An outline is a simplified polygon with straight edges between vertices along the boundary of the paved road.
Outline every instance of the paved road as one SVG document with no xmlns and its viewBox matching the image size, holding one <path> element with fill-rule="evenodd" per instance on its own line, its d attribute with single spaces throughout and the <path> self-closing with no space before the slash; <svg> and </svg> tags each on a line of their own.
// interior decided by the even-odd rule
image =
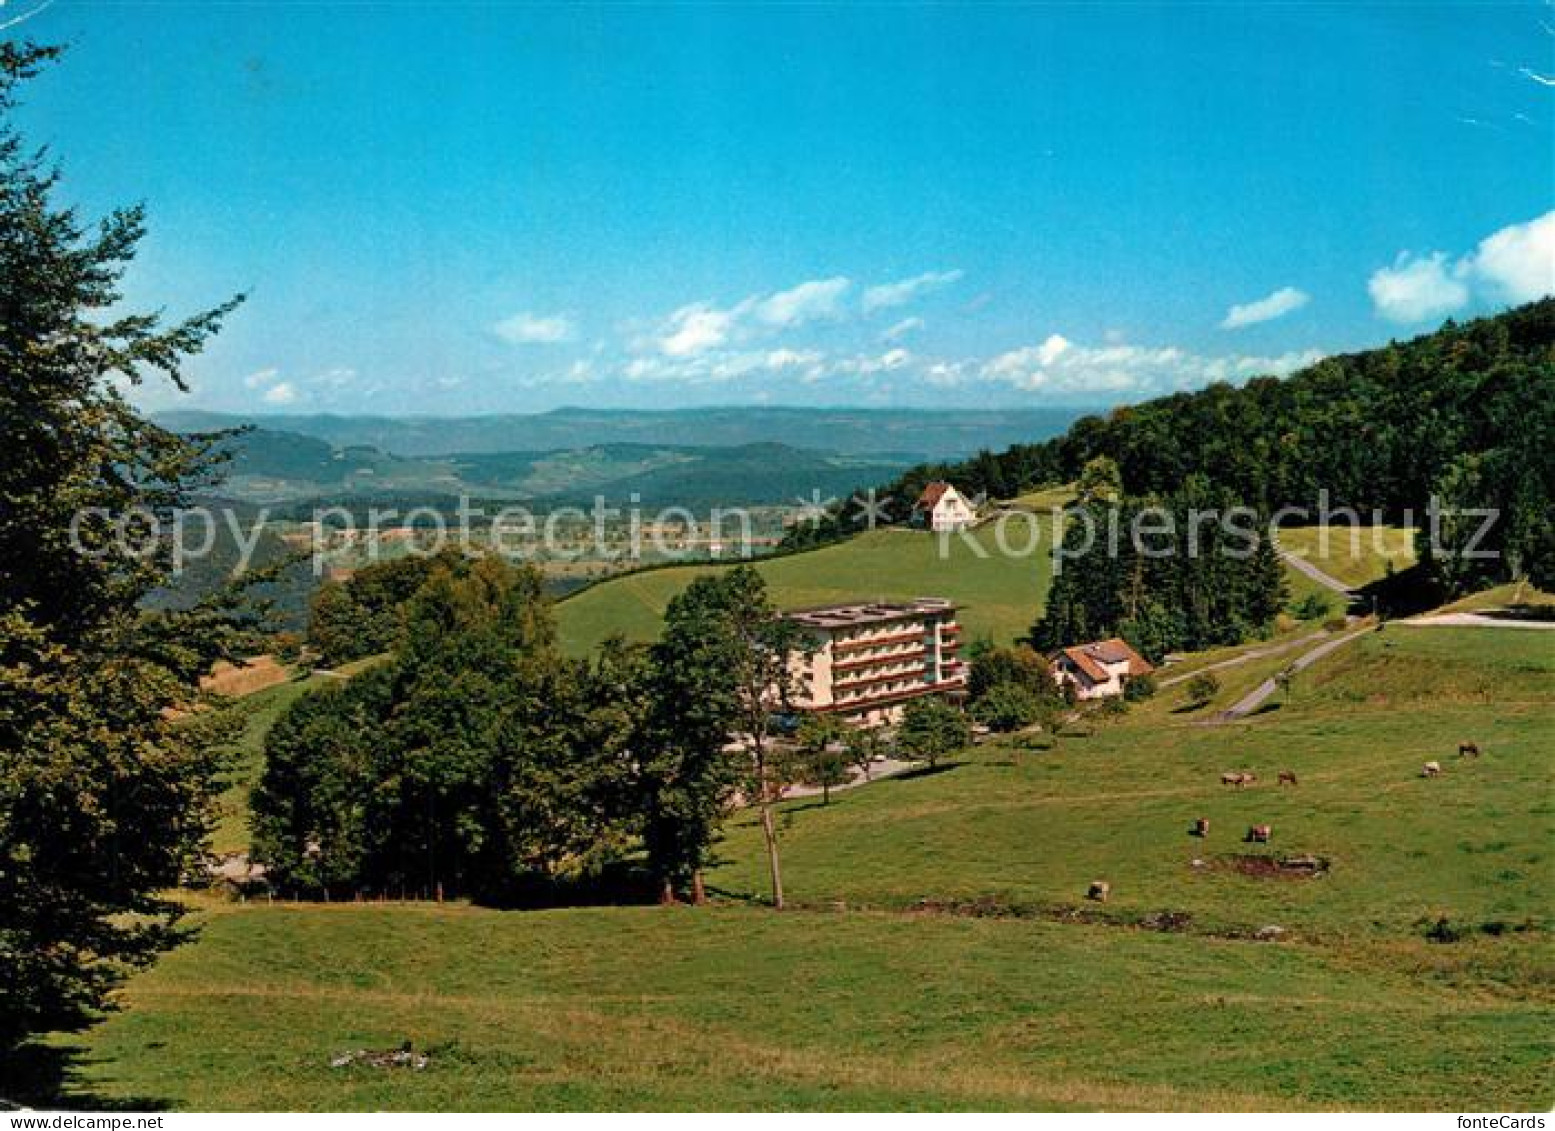
<svg viewBox="0 0 1555 1131">
<path fill-rule="evenodd" d="M 1321 585 L 1348 598 L 1354 597 L 1353 590 L 1326 573 L 1306 559 L 1286 551 L 1283 547 L 1279 547 L 1278 551 L 1282 559 L 1293 567 Z"/>
<path fill-rule="evenodd" d="M 1232 722 L 1250 715 L 1265 703 L 1280 688 L 1277 680 L 1272 677 L 1262 682 L 1251 692 L 1236 703 L 1203 725 L 1214 725 Z M 1364 628 L 1351 631 L 1328 640 L 1297 658 L 1287 670 L 1292 673 L 1301 671 L 1351 641 L 1374 630 L 1373 626 L 1369 625 Z"/>
<path fill-rule="evenodd" d="M 1163 689 L 1186 681 L 1201 673 L 1232 667 L 1257 659 L 1291 650 L 1323 638 L 1329 635 L 1324 631 L 1320 630 L 1308 635 L 1246 651 L 1230 658 L 1197 668 L 1192 671 L 1159 680 L 1158 687 Z"/>
<path fill-rule="evenodd" d="M 848 783 L 831 787 L 832 793 L 855 788 L 895 776 L 916 767 L 917 763 L 887 758 L 872 765 L 868 780 L 856 767 L 849 767 L 850 779 Z M 822 796 L 824 791 L 821 787 L 804 785 L 790 785 L 785 788 L 782 794 L 782 800 Z"/>
<path fill-rule="evenodd" d="M 1414 627 L 1447 626 L 1464 626 L 1518 629 L 1555 630 L 1555 621 L 1520 619 L 1512 616 L 1467 612 L 1460 612 L 1420 616 L 1394 622 L 1399 625 Z"/>
</svg>

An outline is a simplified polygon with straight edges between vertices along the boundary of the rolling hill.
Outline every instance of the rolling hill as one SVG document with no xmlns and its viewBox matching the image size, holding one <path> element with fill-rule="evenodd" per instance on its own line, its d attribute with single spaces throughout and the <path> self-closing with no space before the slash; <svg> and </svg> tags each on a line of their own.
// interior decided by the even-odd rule
<svg viewBox="0 0 1555 1131">
<path fill-rule="evenodd" d="M 1555 737 L 1547 700 L 1555 659 L 1540 633 L 1395 627 L 1365 637 L 1308 673 L 1278 706 L 1235 726 L 1204 726 L 1169 693 L 1090 734 L 994 741 L 944 768 L 782 806 L 779 821 L 792 909 L 765 911 L 759 830 L 743 815 L 726 830 L 709 909 L 602 906 L 511 913 L 459 905 L 197 905 L 201 937 L 128 985 L 122 1011 L 80 1039 L 84 1053 L 67 1100 L 208 1109 L 453 1108 L 1228 1109 L 1547 1110 L 1555 1096 L 1547 1042 L 1555 1011 L 1550 963 L 1549 847 L 1555 830 L 1545 755 Z M 394 1047 L 408 1038 L 432 1057 L 421 1073 L 328 1067 L 342 1050 Z M 1227 791 L 1218 774 L 1230 767 L 1258 770 L 1262 784 Z M 1239 832 L 1255 820 L 1273 823 L 1273 845 L 1245 846 Z M 1318 874 L 1282 870 L 1279 859 L 1310 854 L 1325 866 Z M 1481 760 L 1453 758 L 1457 737 L 1474 736 L 1486 750 Z M 1111 901 L 1088 904 L 1083 891 L 1095 877 L 1112 882 Z M 1419 777 L 1424 757 L 1443 759 L 1442 778 Z M 1193 818 L 1212 818 L 1209 838 L 1187 836 Z M 1282 767 L 1300 774 L 1296 789 L 1271 784 Z"/>
<path fill-rule="evenodd" d="M 409 457 L 391 454 L 371 445 L 336 447 L 326 441 L 299 433 L 258 428 L 233 437 L 223 444 L 231 459 L 221 492 L 250 503 L 294 502 L 339 497 L 449 498 L 464 495 L 554 505 L 585 503 L 602 493 L 614 504 L 626 504 L 634 494 L 644 506 L 788 505 L 819 491 L 822 498 L 843 495 L 901 469 L 907 461 L 883 455 L 845 455 L 765 441 L 728 447 L 613 443 L 561 450 L 458 453 L 433 457 Z"/>
<path fill-rule="evenodd" d="M 1083 410 L 1036 408 L 1024 410 L 983 410 L 813 409 L 778 407 L 727 407 L 650 411 L 562 408 L 543 413 L 453 417 L 406 417 L 233 414 L 178 409 L 156 415 L 158 424 L 178 432 L 209 432 L 247 425 L 310 436 L 336 447 L 369 446 L 403 457 L 443 456 L 451 452 L 494 453 L 585 448 L 616 443 L 675 447 L 693 444 L 726 448 L 768 442 L 803 448 L 820 445 L 843 455 L 885 456 L 889 463 L 958 457 L 986 448 L 1044 439 L 1062 432 Z"/>
</svg>

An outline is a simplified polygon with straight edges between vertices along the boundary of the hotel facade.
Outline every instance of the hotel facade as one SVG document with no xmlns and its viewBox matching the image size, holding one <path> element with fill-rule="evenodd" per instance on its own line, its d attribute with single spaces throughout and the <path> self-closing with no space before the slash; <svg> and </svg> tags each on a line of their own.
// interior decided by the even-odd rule
<svg viewBox="0 0 1555 1131">
<path fill-rule="evenodd" d="M 805 630 L 810 639 L 810 652 L 794 656 L 792 673 L 798 693 L 793 705 L 801 710 L 831 713 L 857 725 L 872 726 L 898 722 L 907 702 L 929 694 L 957 698 L 965 692 L 966 668 L 959 655 L 961 630 L 955 619 L 956 606 L 944 599 L 922 598 L 911 602 L 852 604 L 789 612 L 786 616 Z"/>
</svg>

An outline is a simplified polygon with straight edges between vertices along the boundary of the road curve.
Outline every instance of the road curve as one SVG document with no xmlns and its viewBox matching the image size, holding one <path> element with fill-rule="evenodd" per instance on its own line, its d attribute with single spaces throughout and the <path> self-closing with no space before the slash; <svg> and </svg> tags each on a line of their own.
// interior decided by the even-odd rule
<svg viewBox="0 0 1555 1131">
<path fill-rule="evenodd" d="M 1294 568 L 1319 584 L 1347 598 L 1351 598 L 1355 595 L 1353 590 L 1328 574 L 1303 557 L 1293 554 L 1282 547 L 1277 547 L 1280 557 Z"/>
<path fill-rule="evenodd" d="M 1262 682 L 1246 696 L 1202 725 L 1216 725 L 1235 721 L 1250 715 L 1265 703 L 1280 688 L 1277 679 L 1272 677 Z M 1293 673 L 1303 670 L 1347 643 L 1374 630 L 1374 626 L 1369 625 L 1332 638 L 1300 656 L 1290 666 L 1286 671 Z"/>
</svg>

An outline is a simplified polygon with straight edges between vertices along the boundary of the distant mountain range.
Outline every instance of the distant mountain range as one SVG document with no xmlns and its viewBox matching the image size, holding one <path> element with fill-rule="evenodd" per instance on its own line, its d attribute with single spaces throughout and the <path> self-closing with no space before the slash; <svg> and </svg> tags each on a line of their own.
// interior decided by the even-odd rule
<svg viewBox="0 0 1555 1131">
<path fill-rule="evenodd" d="M 944 460 L 1041 440 L 1062 433 L 1083 411 L 1070 409 L 988 410 L 953 408 L 933 410 L 728 407 L 653 411 L 563 408 L 539 414 L 460 417 L 395 417 L 315 415 L 251 415 L 182 410 L 157 414 L 159 424 L 179 432 L 212 432 L 245 424 L 324 441 L 338 450 L 365 445 L 402 458 L 466 454 L 551 452 L 621 444 L 734 448 L 755 443 L 771 443 L 850 456 L 884 457 L 892 463 Z"/>
<path fill-rule="evenodd" d="M 729 446 L 666 445 L 615 443 L 539 452 L 475 453 L 420 457 L 394 456 L 368 444 L 336 447 L 323 439 L 257 427 L 225 442 L 231 460 L 219 494 L 251 503 L 288 503 L 322 499 L 373 498 L 430 501 L 462 495 L 486 499 L 538 502 L 550 505 L 584 503 L 601 494 L 615 504 L 626 504 L 635 495 L 642 504 L 695 506 L 790 503 L 819 491 L 824 499 L 896 476 L 910 461 L 905 457 L 844 455 L 768 442 Z"/>
</svg>

